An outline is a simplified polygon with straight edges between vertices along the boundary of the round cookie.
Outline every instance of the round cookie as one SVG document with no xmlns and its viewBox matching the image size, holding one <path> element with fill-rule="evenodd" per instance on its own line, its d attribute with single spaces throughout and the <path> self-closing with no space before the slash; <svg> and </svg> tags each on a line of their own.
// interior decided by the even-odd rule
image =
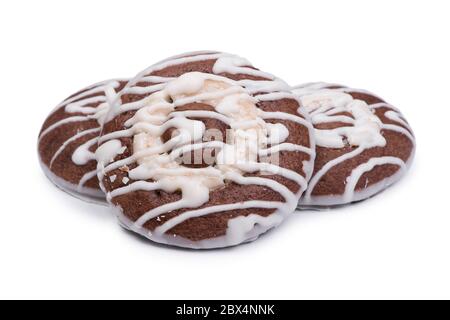
<svg viewBox="0 0 450 320">
<path fill-rule="evenodd" d="M 107 116 L 96 154 L 99 178 L 120 221 L 123 226 L 155 242 L 188 248 L 203 249 L 231 246 L 256 239 L 259 235 L 276 226 L 290 213 L 294 211 L 313 169 L 314 147 L 310 122 L 295 96 L 290 93 L 285 83 L 269 74 L 255 69 L 247 60 L 230 54 L 213 52 L 198 52 L 181 55 L 162 61 L 141 73 L 123 90 Z"/>
<path fill-rule="evenodd" d="M 413 159 L 415 148 L 415 140 L 412 130 L 400 111 L 372 93 L 364 90 L 348 88 L 341 85 L 322 83 L 310 83 L 293 88 L 292 92 L 297 95 L 309 113 L 313 124 L 316 143 L 316 157 L 313 176 L 309 182 L 308 188 L 300 202 L 300 206 L 327 206 L 340 205 L 362 200 L 370 197 L 383 190 L 400 179 L 409 167 Z"/>
<path fill-rule="evenodd" d="M 127 80 L 108 80 L 88 87 L 69 97 L 59 104 L 46 119 L 40 131 L 38 142 L 38 153 L 41 165 L 46 175 L 56 186 L 77 197 L 89 201 L 105 201 L 105 195 L 100 189 L 96 171 L 96 164 L 94 153 L 97 147 L 97 140 L 100 133 L 102 121 L 108 109 L 108 101 L 114 99 L 117 92 L 125 86 Z"/>
</svg>

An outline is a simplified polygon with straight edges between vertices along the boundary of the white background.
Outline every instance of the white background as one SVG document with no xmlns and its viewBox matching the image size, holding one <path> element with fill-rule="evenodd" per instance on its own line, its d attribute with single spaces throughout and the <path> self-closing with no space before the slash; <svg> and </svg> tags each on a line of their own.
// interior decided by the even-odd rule
<svg viewBox="0 0 450 320">
<path fill-rule="evenodd" d="M 0 298 L 285 298 L 450 298 L 449 138 L 450 116 L 450 25 L 448 1 L 231 1 L 44 1 L 0 1 L 1 168 L 0 199 Z M 106 208 L 78 201 L 55 188 L 41 172 L 36 155 L 36 139 L 41 125 L 48 113 L 60 100 L 89 84 L 108 78 L 130 76 L 160 59 L 182 52 L 203 49 L 221 50 L 240 54 L 262 69 L 276 74 L 292 84 L 319 80 L 336 82 L 372 90 L 402 110 L 414 129 L 418 142 L 417 155 L 411 171 L 401 182 L 379 196 L 360 204 L 326 212 L 303 212 L 292 216 L 285 224 L 253 243 L 230 249 L 205 252 L 172 249 L 151 244 L 122 230 Z"/>
</svg>

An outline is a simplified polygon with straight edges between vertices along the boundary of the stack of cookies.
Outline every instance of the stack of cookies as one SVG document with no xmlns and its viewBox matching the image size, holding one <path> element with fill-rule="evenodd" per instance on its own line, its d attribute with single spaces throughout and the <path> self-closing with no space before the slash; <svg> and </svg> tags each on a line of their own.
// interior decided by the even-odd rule
<svg viewBox="0 0 450 320">
<path fill-rule="evenodd" d="M 104 81 L 81 90 L 60 103 L 45 120 L 38 138 L 38 149 L 41 165 L 48 178 L 62 190 L 85 200 L 108 204 L 123 226 L 155 242 L 188 248 L 205 249 L 232 246 L 257 239 L 259 235 L 277 226 L 298 208 L 317 208 L 338 206 L 369 198 L 400 179 L 412 162 L 415 148 L 414 134 L 400 111 L 374 94 L 364 90 L 349 88 L 339 84 L 311 83 L 293 87 L 277 77 L 256 68 L 246 59 L 232 54 L 210 51 L 184 53 L 156 63 L 133 78 Z"/>
</svg>

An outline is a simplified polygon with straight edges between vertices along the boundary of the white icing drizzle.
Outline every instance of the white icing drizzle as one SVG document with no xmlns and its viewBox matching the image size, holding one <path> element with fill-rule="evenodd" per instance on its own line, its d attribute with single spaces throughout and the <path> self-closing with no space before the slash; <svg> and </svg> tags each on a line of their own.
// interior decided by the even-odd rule
<svg viewBox="0 0 450 320">
<path fill-rule="evenodd" d="M 354 157 L 360 154 L 364 151 L 364 147 L 360 146 L 352 151 L 344 154 L 343 155 L 328 162 L 318 171 L 314 174 L 309 182 L 308 188 L 305 193 L 304 197 L 304 201 L 309 202 L 311 198 L 311 194 L 317 184 L 326 173 L 331 169 L 337 165 Z"/>
<path fill-rule="evenodd" d="M 251 240 L 261 233 L 279 224 L 285 215 L 294 211 L 300 196 L 307 186 L 306 179 L 295 172 L 270 163 L 257 163 L 258 155 L 263 156 L 283 151 L 294 151 L 306 153 L 311 157 L 304 165 L 311 166 L 315 155 L 313 148 L 285 142 L 290 132 L 280 123 L 268 123 L 263 119 L 279 119 L 293 121 L 310 128 L 309 122 L 301 117 L 281 112 L 265 112 L 256 105 L 260 98 L 273 101 L 285 98 L 293 99 L 293 95 L 287 93 L 277 96 L 267 89 L 280 88 L 282 82 L 272 76 L 249 67 L 249 62 L 241 58 L 221 53 L 206 53 L 197 55 L 166 60 L 144 71 L 131 81 L 121 94 L 136 92 L 134 84 L 145 81 L 151 72 L 181 63 L 216 59 L 213 72 L 233 74 L 238 73 L 263 77 L 270 80 L 246 80 L 234 81 L 221 76 L 196 72 L 187 73 L 175 79 L 153 79 L 161 83 L 147 87 L 139 92 L 154 93 L 138 101 L 124 104 L 118 98 L 107 116 L 108 120 L 125 111 L 138 110 L 126 123 L 126 129 L 107 134 L 100 138 L 100 145 L 96 153 L 100 182 L 105 173 L 136 162 L 138 166 L 127 173 L 135 182 L 114 190 L 107 195 L 109 201 L 120 195 L 139 190 L 162 190 L 170 193 L 178 190 L 182 193 L 180 200 L 157 207 L 141 216 L 137 221 L 131 222 L 119 211 L 119 218 L 125 226 L 157 242 L 200 248 L 230 245 Z M 240 227 L 231 219 L 228 224 L 227 236 L 217 239 L 210 239 L 186 245 L 188 239 L 174 241 L 166 232 L 189 218 L 220 212 L 247 208 L 258 208 L 277 209 L 268 217 L 239 217 Z M 227 181 L 243 184 L 260 185 L 273 190 L 283 196 L 284 202 L 266 201 L 250 201 L 196 209 L 208 203 L 210 192 L 224 185 Z M 174 160 L 191 151 L 206 148 L 218 148 L 214 165 L 204 168 L 183 167 Z M 202 142 L 205 131 L 203 122 L 190 119 L 192 117 L 217 119 L 230 126 L 233 138 L 225 143 L 220 141 Z M 245 173 L 262 172 L 279 175 L 299 184 L 299 192 L 293 193 L 283 185 L 271 179 L 260 177 L 244 177 Z M 169 212 L 184 208 L 193 208 L 171 219 L 151 232 L 143 227 L 151 219 L 160 217 Z M 118 151 L 121 137 L 133 137 L 133 154 L 127 158 L 110 163 Z M 177 111 L 178 107 L 193 102 L 205 103 L 213 107 L 215 111 L 194 110 Z M 164 143 L 160 136 L 169 128 L 176 128 L 176 135 Z M 260 91 L 257 98 L 250 95 Z M 307 173 L 309 168 L 303 168 Z"/>
<path fill-rule="evenodd" d="M 100 132 L 100 128 L 92 128 L 94 129 L 89 129 L 78 133 L 64 142 L 61 146 L 55 153 L 52 158 L 50 162 L 49 168 L 51 168 L 55 160 L 59 155 L 69 144 L 86 135 L 94 133 L 98 133 Z"/>
<path fill-rule="evenodd" d="M 79 182 L 77 186 L 77 192 L 82 193 L 83 193 L 83 187 L 85 183 L 96 176 L 96 170 L 94 170 L 89 172 L 88 172 L 82 176 L 82 177 Z"/>
<path fill-rule="evenodd" d="M 87 164 L 90 160 L 95 160 L 95 156 L 94 153 L 89 150 L 92 146 L 96 145 L 98 141 L 98 137 L 96 137 L 90 140 L 89 140 L 77 148 L 72 155 L 72 162 L 78 165 L 83 165 Z"/>
<path fill-rule="evenodd" d="M 332 122 L 341 122 L 350 123 L 351 126 L 340 127 L 333 129 L 326 130 L 322 129 L 315 129 L 316 145 L 329 148 L 345 148 L 346 142 L 353 146 L 363 145 L 367 148 L 385 146 L 386 142 L 381 133 L 381 128 L 382 124 L 380 119 L 374 115 L 366 103 L 361 100 L 353 99 L 351 95 L 330 89 L 322 89 L 315 92 L 300 96 L 302 103 L 310 114 L 313 125 Z M 353 118 L 337 114 L 343 112 L 351 113 Z M 347 138 L 345 142 L 343 138 Z"/>
<path fill-rule="evenodd" d="M 43 131 L 40 135 L 39 139 L 43 139 L 41 138 L 46 135 L 50 132 L 59 127 L 65 124 L 75 122 L 81 122 L 85 121 L 90 120 L 89 117 L 85 116 L 73 116 L 71 117 L 65 118 L 51 125 Z"/>
<path fill-rule="evenodd" d="M 347 202 L 351 202 L 353 199 L 355 189 L 358 182 L 363 174 L 372 170 L 376 166 L 382 165 L 391 164 L 399 166 L 402 171 L 406 169 L 406 166 L 402 159 L 395 157 L 388 156 L 382 157 L 372 158 L 367 162 L 360 165 L 354 169 L 352 171 L 351 175 L 347 178 L 346 182 L 346 186 L 344 194 L 344 200 Z M 366 188 L 367 186 L 367 180 L 366 182 Z"/>
<path fill-rule="evenodd" d="M 210 214 L 219 212 L 223 212 L 232 210 L 255 208 L 278 209 L 284 205 L 280 202 L 256 201 L 247 201 L 245 202 L 213 206 L 212 206 L 196 210 L 187 211 L 180 215 L 174 218 L 169 220 L 162 225 L 155 229 L 154 234 L 162 234 L 166 232 L 177 225 L 191 218 L 203 216 Z M 241 238 L 238 242 L 242 242 Z M 235 243 L 230 244 L 234 245 Z"/>
<path fill-rule="evenodd" d="M 358 147 L 352 151 L 332 160 L 327 163 L 313 175 L 301 203 L 307 205 L 333 205 L 347 203 L 371 196 L 395 180 L 389 177 L 376 185 L 368 187 L 366 180 L 365 190 L 355 191 L 356 185 L 363 174 L 370 171 L 376 166 L 391 164 L 399 166 L 399 172 L 394 175 L 397 180 L 407 167 L 414 154 L 414 149 L 407 163 L 398 158 L 389 156 L 374 158 L 354 169 L 345 182 L 345 191 L 343 195 L 317 196 L 312 196 L 313 190 L 325 174 L 334 167 L 357 156 L 366 150 L 375 147 L 383 147 L 387 144 L 382 132 L 386 130 L 393 131 L 405 135 L 415 147 L 415 140 L 408 124 L 404 119 L 399 110 L 386 103 L 377 103 L 370 105 L 361 100 L 353 98 L 349 93 L 358 92 L 377 97 L 368 91 L 343 87 L 339 85 L 324 83 L 311 83 L 292 88 L 292 93 L 296 94 L 311 116 L 312 123 L 316 126 L 320 124 L 340 122 L 349 125 L 328 130 L 320 129 L 313 129 L 317 145 L 326 148 L 342 148 L 349 145 Z M 383 123 L 379 117 L 375 114 L 375 110 L 384 107 L 389 110 L 384 112 L 384 116 L 398 124 L 391 124 Z M 348 112 L 351 116 L 347 116 Z"/>
<path fill-rule="evenodd" d="M 60 103 L 52 112 L 52 114 L 64 107 L 65 113 L 82 114 L 68 117 L 54 123 L 47 128 L 40 134 L 39 141 L 49 133 L 67 124 L 74 122 L 84 122 L 93 120 L 97 120 L 98 126 L 94 128 L 79 131 L 73 136 L 66 140 L 53 155 L 49 164 L 49 169 L 51 169 L 58 157 L 67 147 L 71 143 L 89 134 L 96 134 L 96 136 L 76 148 L 71 157 L 73 163 L 80 166 L 87 164 L 90 160 L 95 160 L 95 155 L 88 149 L 97 144 L 98 140 L 97 134 L 100 132 L 100 127 L 109 108 L 110 103 L 116 98 L 116 90 L 120 85 L 120 80 L 110 80 L 98 83 L 67 99 Z M 70 190 L 84 194 L 99 197 L 99 190 L 91 190 L 83 187 L 87 181 L 96 175 L 95 171 L 91 171 L 86 173 L 75 186 L 70 185 Z M 98 103 L 97 107 L 91 107 L 90 105 Z M 65 189 L 68 186 L 64 184 Z"/>
<path fill-rule="evenodd" d="M 266 80 L 241 80 L 237 81 L 238 85 L 245 87 L 250 94 L 259 93 L 272 93 L 275 91 L 284 91 L 287 95 L 291 87 L 282 80 L 268 73 L 254 69 L 248 60 L 234 54 L 208 51 L 198 51 L 175 56 L 164 60 L 146 69 L 140 73 L 133 79 L 128 82 L 126 87 L 122 90 L 116 100 L 116 104 L 120 105 L 120 108 L 112 108 L 117 112 L 109 112 L 108 117 L 106 121 L 109 121 L 120 113 L 132 110 L 137 110 L 141 108 L 145 102 L 145 99 L 133 103 L 129 103 L 125 106 L 120 104 L 120 96 L 127 94 L 138 93 L 142 94 L 155 92 L 164 88 L 164 84 L 174 78 L 156 77 L 149 74 L 170 67 L 192 62 L 198 62 L 212 60 L 216 60 L 213 68 L 213 72 L 235 74 L 239 73 L 263 78 Z M 136 86 L 140 82 L 151 82 L 155 84 L 144 87 Z M 278 98 L 273 100 L 280 100 Z"/>
</svg>

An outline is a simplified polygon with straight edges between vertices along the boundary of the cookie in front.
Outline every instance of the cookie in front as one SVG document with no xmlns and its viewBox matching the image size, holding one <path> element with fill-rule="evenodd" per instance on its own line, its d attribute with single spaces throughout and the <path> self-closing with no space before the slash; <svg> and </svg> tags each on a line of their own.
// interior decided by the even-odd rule
<svg viewBox="0 0 450 320">
<path fill-rule="evenodd" d="M 125 227 L 156 242 L 190 248 L 213 248 L 231 246 L 256 239 L 261 234 L 278 225 L 294 210 L 312 172 L 314 149 L 311 126 L 297 99 L 287 91 L 284 82 L 251 66 L 247 60 L 229 54 L 213 52 L 188 55 L 166 60 L 142 72 L 122 93 L 118 102 L 108 114 L 96 154 L 99 168 L 99 177 L 107 193 L 108 200 L 115 208 L 120 221 Z"/>
</svg>

